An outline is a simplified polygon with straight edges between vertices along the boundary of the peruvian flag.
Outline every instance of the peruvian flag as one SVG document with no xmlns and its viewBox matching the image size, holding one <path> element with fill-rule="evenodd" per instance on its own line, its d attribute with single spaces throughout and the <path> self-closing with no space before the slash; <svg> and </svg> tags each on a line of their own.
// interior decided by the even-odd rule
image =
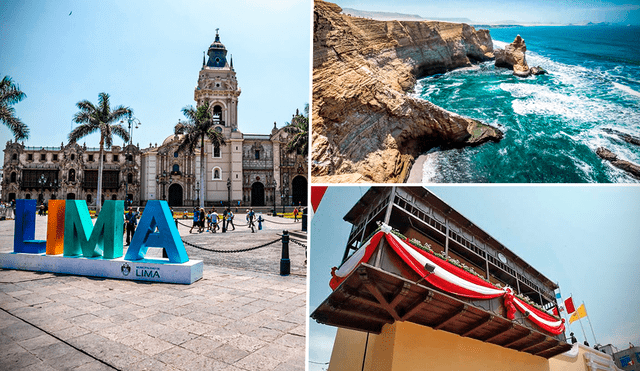
<svg viewBox="0 0 640 371">
<path fill-rule="evenodd" d="M 567 311 L 568 314 L 570 314 L 574 312 L 575 310 L 574 304 L 571 296 L 569 298 L 565 300 L 565 307 Z"/>
<path fill-rule="evenodd" d="M 312 207 L 314 212 L 316 212 L 319 205 L 328 187 L 326 186 L 311 186 L 311 201 Z"/>
<path fill-rule="evenodd" d="M 552 313 L 556 316 L 559 316 L 558 308 L 557 307 L 553 307 L 552 309 Z"/>
</svg>

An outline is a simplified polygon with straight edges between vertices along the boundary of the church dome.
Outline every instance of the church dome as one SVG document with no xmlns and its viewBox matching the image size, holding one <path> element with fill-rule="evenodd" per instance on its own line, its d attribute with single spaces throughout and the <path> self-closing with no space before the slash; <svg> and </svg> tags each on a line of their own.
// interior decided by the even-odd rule
<svg viewBox="0 0 640 371">
<path fill-rule="evenodd" d="M 208 67 L 220 68 L 225 67 L 227 63 L 226 59 L 227 51 L 224 45 L 220 42 L 220 38 L 218 33 L 218 29 L 216 29 L 216 36 L 214 42 L 209 46 L 208 53 L 209 59 L 206 65 Z"/>
<path fill-rule="evenodd" d="M 172 142 L 182 138 L 185 136 L 182 134 L 173 134 L 169 136 L 163 141 L 162 146 L 172 143 Z"/>
</svg>

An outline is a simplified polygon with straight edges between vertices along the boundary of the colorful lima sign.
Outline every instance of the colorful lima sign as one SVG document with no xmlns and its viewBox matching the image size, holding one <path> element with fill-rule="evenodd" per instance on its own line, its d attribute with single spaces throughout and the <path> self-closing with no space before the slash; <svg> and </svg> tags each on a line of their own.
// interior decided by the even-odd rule
<svg viewBox="0 0 640 371">
<path fill-rule="evenodd" d="M 63 254 L 63 256 L 111 259 L 123 257 L 123 226 L 124 200 L 106 200 L 94 226 L 85 200 L 49 200 L 49 216 L 47 228 L 47 240 L 34 240 L 36 200 L 17 200 L 14 241 L 14 252 L 53 255 Z M 147 203 L 124 260 L 143 260 L 149 247 L 160 247 L 164 248 L 171 263 L 184 263 L 189 260 L 166 201 L 151 200 Z"/>
<path fill-rule="evenodd" d="M 106 200 L 94 226 L 85 201 L 73 200 L 50 200 L 46 240 L 35 240 L 36 200 L 17 200 L 13 252 L 0 253 L 0 268 L 29 270 L 47 272 L 136 280 L 190 284 L 203 277 L 203 261 L 189 259 L 166 201 L 148 201 L 126 255 L 123 259 L 123 227 L 124 201 Z M 165 249 L 168 259 L 145 259 L 149 247 L 159 247 Z"/>
</svg>

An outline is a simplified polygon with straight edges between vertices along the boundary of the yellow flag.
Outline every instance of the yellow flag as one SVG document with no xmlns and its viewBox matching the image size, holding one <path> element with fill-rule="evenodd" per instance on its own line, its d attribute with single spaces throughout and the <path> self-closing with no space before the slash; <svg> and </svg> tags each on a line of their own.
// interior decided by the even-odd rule
<svg viewBox="0 0 640 371">
<path fill-rule="evenodd" d="M 583 304 L 579 306 L 574 313 L 570 316 L 569 321 L 570 324 L 579 319 L 583 318 L 587 316 L 586 309 L 584 305 L 585 304 Z"/>
</svg>

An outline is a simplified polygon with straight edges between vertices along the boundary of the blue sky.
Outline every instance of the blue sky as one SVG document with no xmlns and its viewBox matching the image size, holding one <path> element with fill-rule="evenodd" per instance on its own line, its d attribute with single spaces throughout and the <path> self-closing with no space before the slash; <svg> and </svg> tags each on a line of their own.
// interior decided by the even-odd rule
<svg viewBox="0 0 640 371">
<path fill-rule="evenodd" d="M 539 186 L 435 186 L 427 188 L 550 279 L 559 283 L 564 298 L 572 295 L 577 306 L 584 301 L 598 341 L 602 344 L 612 344 L 622 349 L 628 347 L 628 342 L 640 345 L 640 281 L 637 276 L 640 263 L 640 207 L 640 186 Z M 330 269 L 340 263 L 351 225 L 341 219 L 368 188 L 364 187 L 329 187 L 312 221 L 310 260 L 310 311 L 314 310 L 331 292 L 329 287 Z M 323 369 L 329 360 L 336 328 L 316 323 L 310 318 L 309 345 L 310 371 Z M 578 323 L 574 322 L 571 327 L 580 341 L 584 339 Z M 587 322 L 582 320 L 591 346 L 595 343 Z"/>
<path fill-rule="evenodd" d="M 640 24 L 640 5 L 637 1 L 621 0 L 606 1 L 598 0 L 566 0 L 556 1 L 534 0 L 514 0 L 507 3 L 503 0 L 458 0 L 436 1 L 407 0 L 400 2 L 392 2 L 381 0 L 339 0 L 335 2 L 342 7 L 361 10 L 395 12 L 407 14 L 416 14 L 426 18 L 430 17 L 451 18 L 467 18 L 479 23 L 490 22 L 498 22 L 508 20 L 526 23 L 542 22 L 549 23 L 561 23 L 606 22 L 634 24 Z"/>
<path fill-rule="evenodd" d="M 309 86 L 311 2 L 295 0 L 268 2 L 242 0 L 222 2 L 202 1 L 140 1 L 136 0 L 82 1 L 0 1 L 0 76 L 10 75 L 28 97 L 14 106 L 18 117 L 31 128 L 31 138 L 24 144 L 34 146 L 59 146 L 72 128 L 72 117 L 77 111 L 76 102 L 86 99 L 96 104 L 100 92 L 111 94 L 111 104 L 130 106 L 143 125 L 134 134 L 134 142 L 146 147 L 151 143 L 159 143 L 173 133 L 173 127 L 183 116 L 180 109 L 188 105 L 195 105 L 193 98 L 203 55 L 215 38 L 216 28 L 220 29 L 221 40 L 232 57 L 242 93 L 239 98 L 238 111 L 239 129 L 245 133 L 270 133 L 275 120 L 279 128 L 310 100 Z M 6 126 L 0 126 L 0 142 L 3 146 L 12 137 Z M 91 136 L 86 141 L 88 146 L 98 146 L 98 136 Z M 118 139 L 113 142 L 121 146 L 122 141 Z"/>
</svg>

